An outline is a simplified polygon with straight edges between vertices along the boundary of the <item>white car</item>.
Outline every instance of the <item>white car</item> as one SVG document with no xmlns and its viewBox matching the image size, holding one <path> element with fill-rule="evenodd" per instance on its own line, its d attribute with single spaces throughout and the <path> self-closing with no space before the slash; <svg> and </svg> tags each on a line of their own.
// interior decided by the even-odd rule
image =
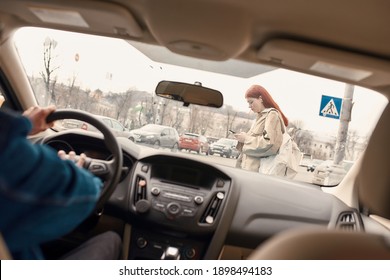
<svg viewBox="0 0 390 280">
<path fill-rule="evenodd" d="M 349 161 L 343 161 L 336 165 L 333 161 L 328 160 L 321 163 L 314 168 L 312 180 L 312 184 L 331 186 L 337 185 L 347 173 L 354 163 L 355 162 Z"/>
<path fill-rule="evenodd" d="M 170 148 L 174 150 L 178 150 L 179 140 L 179 136 L 177 130 L 171 127 L 154 124 L 148 124 L 138 129 L 131 130 L 129 133 L 128 138 L 132 141 L 136 143 L 141 143 L 151 145 L 155 147 L 163 147 Z"/>
<path fill-rule="evenodd" d="M 210 153 L 211 155 L 215 154 L 219 154 L 220 156 L 224 156 L 228 158 L 238 158 L 240 153 L 240 152 L 237 148 L 238 141 L 234 139 L 225 138 L 221 138 L 215 142 L 210 145 Z"/>
<path fill-rule="evenodd" d="M 115 135 L 116 136 L 124 137 L 128 138 L 130 137 L 130 133 L 119 121 L 109 117 L 98 115 L 94 115 L 96 118 L 103 122 L 106 126 L 110 128 Z M 79 121 L 72 119 L 64 119 L 61 124 L 64 128 L 68 129 L 72 129 L 77 128 L 89 131 L 98 131 L 95 127 L 86 122 Z"/>
</svg>

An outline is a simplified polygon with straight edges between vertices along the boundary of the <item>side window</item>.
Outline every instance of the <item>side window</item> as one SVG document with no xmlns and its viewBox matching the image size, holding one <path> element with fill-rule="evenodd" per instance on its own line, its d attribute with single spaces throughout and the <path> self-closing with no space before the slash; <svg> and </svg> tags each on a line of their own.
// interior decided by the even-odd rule
<svg viewBox="0 0 390 280">
<path fill-rule="evenodd" d="M 112 125 L 110 120 L 108 119 L 101 119 L 105 125 L 106 124 L 109 128 L 112 128 Z"/>
<path fill-rule="evenodd" d="M 169 130 L 167 129 L 163 129 L 162 131 L 162 135 L 167 136 L 169 136 Z"/>
</svg>

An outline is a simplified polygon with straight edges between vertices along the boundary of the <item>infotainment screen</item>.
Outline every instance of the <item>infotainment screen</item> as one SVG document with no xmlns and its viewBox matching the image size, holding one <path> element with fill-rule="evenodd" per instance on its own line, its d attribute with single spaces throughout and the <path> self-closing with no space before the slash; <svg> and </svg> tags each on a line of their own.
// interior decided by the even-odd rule
<svg viewBox="0 0 390 280">
<path fill-rule="evenodd" d="M 211 188 L 215 180 L 215 177 L 212 172 L 208 171 L 203 168 L 193 168 L 174 164 L 168 165 L 166 164 L 156 163 L 152 165 L 152 177 L 158 178 L 165 181 L 189 187 L 196 188 Z"/>
<path fill-rule="evenodd" d="M 171 180 L 177 182 L 185 184 L 198 185 L 199 185 L 200 176 L 199 171 L 191 169 L 184 168 L 176 166 L 172 166 L 171 175 Z"/>
</svg>

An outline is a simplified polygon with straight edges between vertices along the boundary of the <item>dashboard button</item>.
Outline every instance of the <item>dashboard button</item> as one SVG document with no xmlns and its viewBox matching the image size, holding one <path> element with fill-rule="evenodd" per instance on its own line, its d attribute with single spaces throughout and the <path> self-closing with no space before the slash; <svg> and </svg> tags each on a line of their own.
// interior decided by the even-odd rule
<svg viewBox="0 0 390 280">
<path fill-rule="evenodd" d="M 141 168 L 141 170 L 145 173 L 147 173 L 149 169 L 149 166 L 147 165 L 143 165 Z"/>
<path fill-rule="evenodd" d="M 222 179 L 218 179 L 217 184 L 217 188 L 221 188 L 224 187 L 224 181 Z"/>
<path fill-rule="evenodd" d="M 194 209 L 188 208 L 184 208 L 182 213 L 182 217 L 183 216 L 191 217 L 195 215 L 196 210 Z"/>
<path fill-rule="evenodd" d="M 194 200 L 196 204 L 200 205 L 201 204 L 202 204 L 204 200 L 203 197 L 199 196 L 195 196 Z"/>
<path fill-rule="evenodd" d="M 149 211 L 151 204 L 148 200 L 142 199 L 138 201 L 137 201 L 135 205 L 136 211 L 141 214 L 147 213 Z"/>
<path fill-rule="evenodd" d="M 167 210 L 169 214 L 173 215 L 177 215 L 180 211 L 181 209 L 179 204 L 174 202 L 167 204 Z"/>
<path fill-rule="evenodd" d="M 151 189 L 151 193 L 155 196 L 158 196 L 160 193 L 160 189 L 156 187 L 154 187 Z"/>
<path fill-rule="evenodd" d="M 206 223 L 211 224 L 214 222 L 214 218 L 211 216 L 207 216 L 206 219 Z"/>
<path fill-rule="evenodd" d="M 185 257 L 188 259 L 192 259 L 194 258 L 196 254 L 196 250 L 193 248 L 186 248 L 184 252 Z"/>
<path fill-rule="evenodd" d="M 217 193 L 217 198 L 221 200 L 224 199 L 225 196 L 224 193 L 220 192 Z"/>
<path fill-rule="evenodd" d="M 139 237 L 136 242 L 137 246 L 142 249 L 146 247 L 148 243 L 146 239 L 142 237 Z"/>
</svg>

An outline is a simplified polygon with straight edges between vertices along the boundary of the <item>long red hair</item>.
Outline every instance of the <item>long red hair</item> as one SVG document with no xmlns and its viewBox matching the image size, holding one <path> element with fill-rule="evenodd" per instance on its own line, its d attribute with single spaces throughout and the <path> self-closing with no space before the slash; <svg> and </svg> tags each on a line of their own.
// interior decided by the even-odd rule
<svg viewBox="0 0 390 280">
<path fill-rule="evenodd" d="M 246 92 L 245 94 L 245 98 L 257 98 L 261 97 L 265 108 L 274 108 L 279 111 L 282 117 L 284 123 L 287 128 L 288 124 L 288 120 L 286 116 L 283 113 L 278 105 L 273 99 L 266 89 L 259 85 L 252 85 Z"/>
</svg>

